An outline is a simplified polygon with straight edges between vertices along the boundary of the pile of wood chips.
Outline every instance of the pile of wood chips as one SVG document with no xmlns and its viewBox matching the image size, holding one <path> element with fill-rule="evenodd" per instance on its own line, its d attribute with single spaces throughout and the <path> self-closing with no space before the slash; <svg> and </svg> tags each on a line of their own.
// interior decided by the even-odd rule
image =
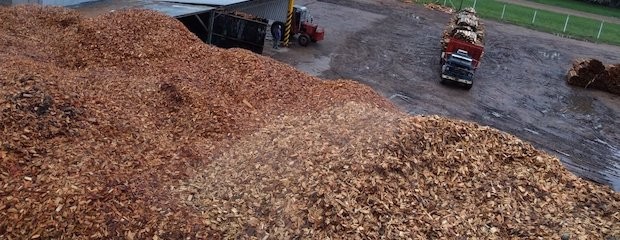
<svg viewBox="0 0 620 240">
<path fill-rule="evenodd" d="M 597 238 L 620 235 L 620 196 L 609 189 L 574 177 L 562 167 L 559 161 L 506 134 L 478 125 L 433 117 L 409 117 L 366 86 L 347 80 L 323 81 L 300 72 L 291 67 L 244 50 L 224 50 L 205 45 L 177 21 L 154 12 L 136 10 L 115 12 L 93 19 L 82 18 L 75 12 L 60 8 L 25 6 L 0 9 L 0 239 L 102 239 L 261 238 L 354 238 L 359 237 L 422 238 L 467 236 L 489 238 L 558 236 L 565 233 L 575 236 Z"/>
<path fill-rule="evenodd" d="M 249 235 L 258 239 L 335 238 L 375 239 L 383 237 L 395 239 L 464 238 L 532 238 L 557 239 L 562 235 L 595 238 L 620 235 L 619 219 L 620 195 L 577 178 L 566 170 L 557 159 L 537 150 L 511 135 L 479 125 L 437 117 L 410 117 L 357 103 L 328 108 L 320 114 L 281 117 L 272 124 L 238 142 L 216 158 L 209 168 L 186 182 L 178 191 L 187 196 L 186 203 L 203 212 L 204 222 L 227 238 Z"/>
<path fill-rule="evenodd" d="M 428 3 L 424 4 L 425 7 L 432 10 L 439 11 L 451 14 L 454 12 L 454 9 L 453 9 L 449 7 L 445 6 L 435 3 Z"/>
<path fill-rule="evenodd" d="M 572 85 L 587 88 L 592 88 L 601 90 L 620 95 L 620 64 L 604 65 L 601 61 L 594 59 L 576 59 L 567 74 L 567 82 Z"/>
</svg>

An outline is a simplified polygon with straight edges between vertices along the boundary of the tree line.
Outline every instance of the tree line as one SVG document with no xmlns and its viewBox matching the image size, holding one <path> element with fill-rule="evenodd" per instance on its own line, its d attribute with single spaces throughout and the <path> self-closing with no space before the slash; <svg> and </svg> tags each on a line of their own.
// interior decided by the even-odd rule
<svg viewBox="0 0 620 240">
<path fill-rule="evenodd" d="M 620 8 L 620 0 L 581 0 L 587 2 L 601 5 L 606 6 Z"/>
</svg>

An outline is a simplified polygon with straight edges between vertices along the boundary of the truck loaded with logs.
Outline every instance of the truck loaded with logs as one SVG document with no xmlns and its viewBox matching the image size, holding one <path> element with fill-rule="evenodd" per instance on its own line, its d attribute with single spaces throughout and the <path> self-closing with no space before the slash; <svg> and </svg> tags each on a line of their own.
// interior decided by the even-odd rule
<svg viewBox="0 0 620 240">
<path fill-rule="evenodd" d="M 451 19 L 449 24 L 444 32 L 442 40 L 441 66 L 441 83 L 452 82 L 463 86 L 469 90 L 473 85 L 474 73 L 479 66 L 484 50 L 484 30 L 482 24 L 476 14 L 475 9 L 471 8 L 465 8 L 454 15 Z"/>
</svg>

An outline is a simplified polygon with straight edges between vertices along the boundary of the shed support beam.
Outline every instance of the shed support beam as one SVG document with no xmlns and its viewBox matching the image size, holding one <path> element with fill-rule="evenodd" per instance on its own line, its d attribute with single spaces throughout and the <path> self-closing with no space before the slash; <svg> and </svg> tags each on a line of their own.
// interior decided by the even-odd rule
<svg viewBox="0 0 620 240">
<path fill-rule="evenodd" d="M 283 42 L 284 46 L 288 46 L 291 35 L 292 22 L 293 12 L 294 0 L 289 0 L 289 4 L 288 8 L 287 19 L 285 26 L 284 38 Z"/>
</svg>

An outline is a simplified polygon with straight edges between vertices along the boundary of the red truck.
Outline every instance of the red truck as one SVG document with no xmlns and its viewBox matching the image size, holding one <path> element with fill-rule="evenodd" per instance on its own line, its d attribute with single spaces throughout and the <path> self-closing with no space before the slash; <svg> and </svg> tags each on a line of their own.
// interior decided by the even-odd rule
<svg viewBox="0 0 620 240">
<path fill-rule="evenodd" d="M 441 58 L 442 69 L 441 72 L 441 82 L 444 83 L 450 81 L 463 85 L 466 89 L 470 89 L 473 85 L 473 81 L 474 73 L 480 64 L 480 61 L 483 53 L 484 47 L 460 40 L 453 37 L 451 37 L 446 40 L 446 46 L 444 51 L 442 51 Z"/>
<path fill-rule="evenodd" d="M 474 73 L 479 66 L 481 58 L 484 52 L 484 27 L 476 15 L 475 9 L 471 8 L 465 8 L 454 15 L 443 35 L 442 42 L 441 65 L 442 63 L 441 74 L 441 83 L 453 82 L 462 85 L 469 90 L 473 85 Z"/>
</svg>

